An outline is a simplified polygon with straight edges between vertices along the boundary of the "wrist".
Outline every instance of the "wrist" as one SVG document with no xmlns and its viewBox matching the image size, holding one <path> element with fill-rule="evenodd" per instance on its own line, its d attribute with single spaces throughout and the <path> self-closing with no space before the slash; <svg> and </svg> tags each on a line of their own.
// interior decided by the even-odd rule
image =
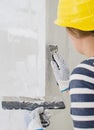
<svg viewBox="0 0 94 130">
<path fill-rule="evenodd" d="M 63 92 L 69 90 L 69 80 L 64 81 L 60 80 L 58 82 L 60 91 Z"/>
<path fill-rule="evenodd" d="M 35 129 L 38 130 L 45 130 L 42 128 L 38 128 L 40 129 Z"/>
</svg>

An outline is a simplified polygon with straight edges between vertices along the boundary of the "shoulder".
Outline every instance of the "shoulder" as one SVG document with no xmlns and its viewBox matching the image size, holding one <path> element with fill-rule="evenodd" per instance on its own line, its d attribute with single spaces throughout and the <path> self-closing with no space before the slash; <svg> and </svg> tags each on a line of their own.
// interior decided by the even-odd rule
<svg viewBox="0 0 94 130">
<path fill-rule="evenodd" d="M 76 88 L 78 84 L 78 87 L 89 87 L 90 89 L 90 87 L 94 89 L 94 58 L 90 58 L 90 59 L 85 60 L 79 64 L 79 65 L 75 67 L 71 74 L 70 79 L 70 84 L 72 84 L 72 88 L 74 86 L 75 87 L 76 85 Z"/>
<path fill-rule="evenodd" d="M 80 74 L 93 77 L 94 79 L 94 57 L 93 59 L 89 59 L 85 60 L 75 67 L 72 72 L 71 75 L 76 74 Z"/>
</svg>

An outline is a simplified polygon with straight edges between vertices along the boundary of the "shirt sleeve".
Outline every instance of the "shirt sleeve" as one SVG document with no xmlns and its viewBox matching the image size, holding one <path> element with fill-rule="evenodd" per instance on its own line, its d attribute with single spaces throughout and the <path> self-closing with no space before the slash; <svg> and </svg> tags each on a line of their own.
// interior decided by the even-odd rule
<svg viewBox="0 0 94 130">
<path fill-rule="evenodd" d="M 71 116 L 73 121 L 74 127 L 75 130 L 90 130 L 94 129 L 94 67 L 88 64 L 89 65 L 82 63 L 84 64 L 81 64 L 74 69 L 70 78 L 70 85 L 69 83 L 70 88 L 70 92 L 71 108 L 70 113 L 71 111 Z"/>
</svg>

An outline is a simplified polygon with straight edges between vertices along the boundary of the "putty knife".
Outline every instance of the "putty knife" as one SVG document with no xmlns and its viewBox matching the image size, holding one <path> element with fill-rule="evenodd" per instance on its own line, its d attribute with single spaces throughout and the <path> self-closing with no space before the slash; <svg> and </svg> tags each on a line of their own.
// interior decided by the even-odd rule
<svg viewBox="0 0 94 130">
<path fill-rule="evenodd" d="M 32 111 L 37 108 L 40 107 L 44 107 L 44 109 L 64 109 L 65 107 L 65 105 L 63 101 L 61 101 L 55 102 L 57 101 L 51 102 L 44 102 L 40 103 L 34 102 L 36 103 L 32 102 L 34 103 L 27 102 L 23 102 L 13 101 L 2 101 L 2 108 L 5 109 L 9 110 L 16 109 L 16 110 L 19 109 L 27 110 Z"/>
<path fill-rule="evenodd" d="M 56 64 L 59 70 L 59 65 L 58 64 L 54 58 L 53 54 L 54 56 L 54 53 L 57 53 L 58 51 L 58 46 L 56 45 L 49 45 L 50 53 L 51 53 L 52 61 L 54 61 Z"/>
</svg>

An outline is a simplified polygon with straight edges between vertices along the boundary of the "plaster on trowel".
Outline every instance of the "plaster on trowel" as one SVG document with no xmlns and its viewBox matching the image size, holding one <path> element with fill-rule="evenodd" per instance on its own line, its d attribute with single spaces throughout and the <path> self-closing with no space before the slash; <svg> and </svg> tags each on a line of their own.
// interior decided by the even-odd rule
<svg viewBox="0 0 94 130">
<path fill-rule="evenodd" d="M 64 109 L 65 107 L 64 102 L 62 101 L 44 101 L 38 100 L 40 101 L 36 100 L 38 101 L 32 101 L 32 100 L 28 102 L 26 101 L 21 102 L 19 101 L 2 101 L 2 108 L 6 110 L 6 109 L 9 110 L 14 110 L 12 109 L 18 110 L 19 109 L 32 111 L 37 108 L 40 107 L 44 107 L 44 109 Z"/>
</svg>

